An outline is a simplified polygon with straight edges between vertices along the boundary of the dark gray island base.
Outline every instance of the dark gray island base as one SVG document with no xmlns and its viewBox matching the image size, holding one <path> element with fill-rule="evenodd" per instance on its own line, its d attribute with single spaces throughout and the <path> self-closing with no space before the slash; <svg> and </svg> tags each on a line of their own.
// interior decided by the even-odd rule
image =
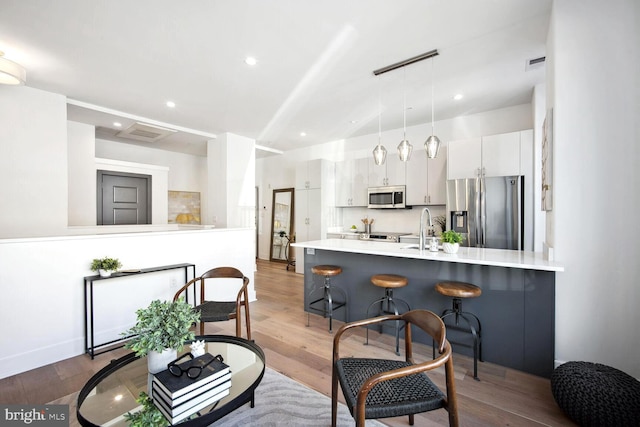
<svg viewBox="0 0 640 427">
<path fill-rule="evenodd" d="M 482 294 L 479 298 L 463 299 L 463 309 L 477 315 L 482 323 L 482 360 L 537 375 L 550 378 L 554 364 L 555 272 L 529 269 L 387 256 L 316 249 L 312 251 L 305 249 L 304 264 L 305 310 L 308 311 L 308 296 L 314 286 L 321 287 L 324 279 L 311 273 L 312 266 L 320 264 L 334 264 L 342 267 L 342 274 L 332 277 L 332 283 L 347 291 L 349 321 L 366 318 L 366 311 L 371 302 L 383 296 L 383 290 L 371 284 L 370 277 L 375 274 L 399 274 L 408 278 L 409 285 L 394 291 L 394 296 L 408 301 L 412 309 L 428 309 L 440 315 L 444 309 L 451 308 L 451 299 L 438 294 L 433 288 L 438 281 L 462 281 L 474 284 L 482 289 Z M 462 334 L 450 328 L 446 331 L 451 341 L 472 343 L 471 334 Z M 471 348 L 453 344 L 454 352 L 472 356 Z M 431 340 L 424 335 L 415 334 L 415 340 L 431 346 Z M 334 313 L 334 319 L 345 320 L 345 311 L 341 309 Z M 389 328 L 385 333 L 394 333 L 393 328 Z"/>
</svg>

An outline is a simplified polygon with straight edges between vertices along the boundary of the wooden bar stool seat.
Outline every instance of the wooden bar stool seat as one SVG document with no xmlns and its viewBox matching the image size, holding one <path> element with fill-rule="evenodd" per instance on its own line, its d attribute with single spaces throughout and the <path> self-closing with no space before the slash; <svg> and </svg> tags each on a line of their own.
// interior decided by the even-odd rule
<svg viewBox="0 0 640 427">
<path fill-rule="evenodd" d="M 371 284 L 385 289 L 385 295 L 381 298 L 371 303 L 367 309 L 366 318 L 370 317 L 370 311 L 373 306 L 378 306 L 377 316 L 385 314 L 401 314 L 398 309 L 398 302 L 406 307 L 406 311 L 410 311 L 411 309 L 408 303 L 401 299 L 394 297 L 393 290 L 404 287 L 408 285 L 408 279 L 403 276 L 392 274 L 380 274 L 371 276 Z M 399 332 L 402 327 L 399 321 L 396 321 L 396 354 L 399 354 Z M 368 344 L 368 327 L 366 333 L 366 340 L 365 345 Z M 382 331 L 382 322 L 379 326 L 380 333 Z"/>
<path fill-rule="evenodd" d="M 309 312 L 312 311 L 323 315 L 324 318 L 329 317 L 329 332 L 332 332 L 333 311 L 342 308 L 345 310 L 345 323 L 348 322 L 347 299 L 347 295 L 345 291 L 331 283 L 331 278 L 342 273 L 342 267 L 333 265 L 316 265 L 311 268 L 313 274 L 324 277 L 324 282 L 322 287 L 314 287 L 309 294 L 308 299 L 310 301 L 307 306 L 307 326 L 309 326 Z M 337 301 L 333 299 L 332 291 L 335 291 L 341 295 L 342 299 Z"/>
<path fill-rule="evenodd" d="M 444 296 L 452 297 L 452 308 L 444 310 L 440 316 L 443 321 L 450 316 L 454 316 L 454 325 L 446 325 L 448 328 L 461 330 L 472 333 L 473 338 L 474 370 L 474 379 L 479 380 L 477 373 L 477 360 L 482 361 L 482 335 L 481 322 L 475 314 L 463 311 L 462 306 L 462 299 L 479 297 L 482 293 L 482 289 L 477 286 L 470 283 L 450 281 L 436 283 L 435 289 L 438 293 Z M 467 327 L 459 327 L 460 319 L 464 320 Z M 450 340 L 451 344 L 466 345 L 462 343 L 456 343 Z"/>
</svg>

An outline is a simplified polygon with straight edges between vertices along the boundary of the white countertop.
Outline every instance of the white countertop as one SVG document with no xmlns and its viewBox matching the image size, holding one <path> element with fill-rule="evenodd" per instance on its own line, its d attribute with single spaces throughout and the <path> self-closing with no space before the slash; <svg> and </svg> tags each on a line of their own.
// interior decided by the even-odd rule
<svg viewBox="0 0 640 427">
<path fill-rule="evenodd" d="M 290 246 L 305 248 L 312 248 L 322 250 L 378 255 L 401 258 L 407 258 L 495 266 L 558 272 L 564 271 L 564 266 L 556 262 L 545 260 L 542 253 L 526 251 L 460 247 L 457 254 L 448 254 L 441 251 L 437 252 L 431 252 L 427 250 L 410 249 L 411 244 L 403 243 L 394 243 L 363 240 L 333 239 L 311 241 L 295 243 Z"/>
</svg>

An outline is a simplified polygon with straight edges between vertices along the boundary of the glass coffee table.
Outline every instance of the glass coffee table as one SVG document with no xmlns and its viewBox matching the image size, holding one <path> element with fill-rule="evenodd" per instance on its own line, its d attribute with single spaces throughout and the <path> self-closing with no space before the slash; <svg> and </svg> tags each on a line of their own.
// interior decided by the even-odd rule
<svg viewBox="0 0 640 427">
<path fill-rule="evenodd" d="M 77 419 L 82 426 L 128 426 L 124 415 L 141 407 L 136 401 L 140 392 L 148 392 L 148 384 L 149 376 L 146 358 L 139 358 L 132 353 L 113 361 L 93 376 L 80 391 L 77 404 Z M 253 342 L 239 337 L 220 335 L 205 335 L 194 338 L 206 342 L 206 351 L 213 355 L 221 354 L 232 370 L 230 394 L 213 405 L 202 410 L 192 419 L 181 422 L 179 426 L 206 426 L 228 414 L 248 402 L 254 405 L 254 391 L 262 379 L 265 368 L 265 358 L 263 350 Z M 189 351 L 189 343 L 186 343 L 183 353 Z"/>
</svg>

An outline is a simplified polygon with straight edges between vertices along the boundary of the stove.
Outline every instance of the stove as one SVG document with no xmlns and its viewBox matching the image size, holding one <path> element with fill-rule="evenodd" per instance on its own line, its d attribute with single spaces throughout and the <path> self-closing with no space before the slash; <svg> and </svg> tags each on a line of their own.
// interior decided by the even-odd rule
<svg viewBox="0 0 640 427">
<path fill-rule="evenodd" d="M 360 240 L 372 240 L 376 241 L 396 243 L 400 241 L 399 237 L 402 236 L 411 234 L 412 233 L 392 232 L 381 232 L 377 231 L 369 234 L 360 234 Z"/>
</svg>

